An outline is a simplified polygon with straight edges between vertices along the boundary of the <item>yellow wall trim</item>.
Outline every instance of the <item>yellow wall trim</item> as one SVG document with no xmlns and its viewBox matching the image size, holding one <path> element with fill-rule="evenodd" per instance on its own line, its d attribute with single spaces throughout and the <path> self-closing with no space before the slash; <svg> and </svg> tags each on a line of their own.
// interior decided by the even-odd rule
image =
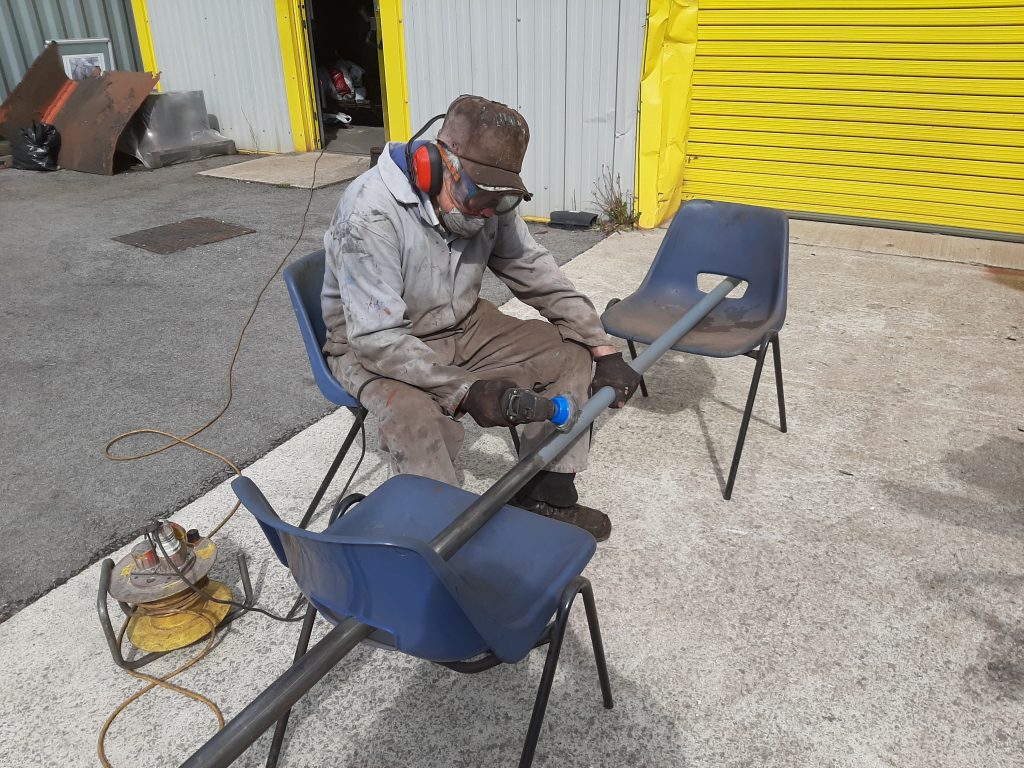
<svg viewBox="0 0 1024 768">
<path fill-rule="evenodd" d="M 304 25 L 304 3 L 300 0 L 275 0 L 282 60 L 291 126 L 295 150 L 301 152 L 319 149 L 319 132 L 315 117 L 315 95 L 313 89 L 313 74 L 307 36 Z"/>
<path fill-rule="evenodd" d="M 641 75 L 637 178 L 636 184 L 640 227 L 655 227 L 669 219 L 679 207 L 681 199 L 697 34 L 698 0 L 650 0 L 644 57 Z"/>
<path fill-rule="evenodd" d="M 412 135 L 409 103 L 402 9 L 402 0 L 379 0 L 378 6 L 380 35 L 382 46 L 382 77 L 384 104 L 386 138 L 390 141 L 407 141 Z"/>
<path fill-rule="evenodd" d="M 155 74 L 159 74 L 156 58 L 146 0 L 132 0 L 132 7 L 135 26 L 144 70 Z M 155 88 L 160 92 L 161 86 L 158 80 Z"/>
</svg>

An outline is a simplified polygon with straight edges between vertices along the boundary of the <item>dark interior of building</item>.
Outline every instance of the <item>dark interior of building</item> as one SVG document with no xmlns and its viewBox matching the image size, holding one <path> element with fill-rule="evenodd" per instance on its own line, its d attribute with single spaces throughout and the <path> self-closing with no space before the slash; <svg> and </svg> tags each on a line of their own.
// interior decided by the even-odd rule
<svg viewBox="0 0 1024 768">
<path fill-rule="evenodd" d="M 311 24 L 316 83 L 319 89 L 326 150 L 356 154 L 369 154 L 370 147 L 384 144 L 384 126 L 381 74 L 379 70 L 376 25 L 372 0 L 352 0 L 340 3 L 329 0 L 307 0 Z"/>
</svg>

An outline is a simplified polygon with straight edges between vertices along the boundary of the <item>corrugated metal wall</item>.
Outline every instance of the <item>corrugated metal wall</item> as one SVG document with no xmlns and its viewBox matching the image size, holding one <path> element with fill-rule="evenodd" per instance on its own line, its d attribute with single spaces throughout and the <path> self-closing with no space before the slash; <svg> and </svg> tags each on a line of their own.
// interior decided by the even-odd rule
<svg viewBox="0 0 1024 768">
<path fill-rule="evenodd" d="M 121 70 L 141 70 L 130 0 L 0 0 L 0 102 L 19 83 L 27 69 L 44 48 L 47 39 L 110 38 L 113 46 L 114 61 L 111 68 Z"/>
<path fill-rule="evenodd" d="M 815 213 L 1024 234 L 1024 1 L 1000 0 L 701 0 L 683 198 L 709 197 Z"/>
<path fill-rule="evenodd" d="M 604 172 L 620 175 L 624 189 L 632 191 L 635 166 L 637 105 L 646 3 L 636 0 L 405 0 L 403 8 L 411 121 L 413 132 L 462 93 L 473 93 L 506 103 L 519 109 L 530 124 L 532 136 L 522 176 L 536 197 L 521 207 L 524 214 L 543 215 L 559 209 L 595 210 L 595 187 Z"/>
<path fill-rule="evenodd" d="M 236 0 L 230 3 L 205 0 L 147 0 L 155 56 L 164 90 L 203 90 L 208 112 L 216 117 L 220 132 L 235 141 L 237 148 L 254 151 L 290 152 L 294 149 L 275 4 L 274 0 Z"/>
</svg>

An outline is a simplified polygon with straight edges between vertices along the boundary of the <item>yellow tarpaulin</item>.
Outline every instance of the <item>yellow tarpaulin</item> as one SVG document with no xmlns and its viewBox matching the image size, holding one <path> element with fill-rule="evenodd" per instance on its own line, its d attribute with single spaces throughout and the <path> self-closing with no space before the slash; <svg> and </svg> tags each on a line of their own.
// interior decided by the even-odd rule
<svg viewBox="0 0 1024 768">
<path fill-rule="evenodd" d="M 960 0 L 945 9 L 938 0 L 855 0 L 651 0 L 642 66 L 636 186 L 640 226 L 653 227 L 668 222 L 685 200 L 702 198 L 758 205 L 820 216 L 1016 234 L 1024 233 L 1024 122 L 1018 102 L 1024 97 L 1023 26 L 1009 21 L 1023 19 L 1024 0 Z"/>
<path fill-rule="evenodd" d="M 639 143 L 639 158 L 636 184 L 641 227 L 655 227 L 669 219 L 680 206 L 686 154 L 686 134 L 689 124 L 690 96 L 692 84 L 697 35 L 698 0 L 650 0 L 648 24 L 640 88 Z"/>
<path fill-rule="evenodd" d="M 818 217 L 905 223 L 917 227 L 979 230 L 1014 235 L 1024 234 L 1024 28 L 1024 0 L 846 0 L 700 0 L 700 19 L 686 135 L 683 200 L 702 198 L 766 206 Z"/>
</svg>

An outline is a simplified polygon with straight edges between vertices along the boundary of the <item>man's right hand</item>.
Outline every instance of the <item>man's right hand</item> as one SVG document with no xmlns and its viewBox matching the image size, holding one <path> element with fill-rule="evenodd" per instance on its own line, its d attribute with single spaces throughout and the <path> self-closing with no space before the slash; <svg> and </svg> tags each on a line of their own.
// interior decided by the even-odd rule
<svg viewBox="0 0 1024 768">
<path fill-rule="evenodd" d="M 460 406 L 460 410 L 470 415 L 480 427 L 513 426 L 502 409 L 502 399 L 506 390 L 517 386 L 516 382 L 509 379 L 479 380 L 472 384 Z"/>
<path fill-rule="evenodd" d="M 610 386 L 616 391 L 616 401 L 609 407 L 616 408 L 622 408 L 638 388 L 641 382 L 641 375 L 634 370 L 623 358 L 621 353 L 616 352 L 595 358 L 595 372 L 591 386 L 594 393 L 606 386 Z"/>
</svg>

